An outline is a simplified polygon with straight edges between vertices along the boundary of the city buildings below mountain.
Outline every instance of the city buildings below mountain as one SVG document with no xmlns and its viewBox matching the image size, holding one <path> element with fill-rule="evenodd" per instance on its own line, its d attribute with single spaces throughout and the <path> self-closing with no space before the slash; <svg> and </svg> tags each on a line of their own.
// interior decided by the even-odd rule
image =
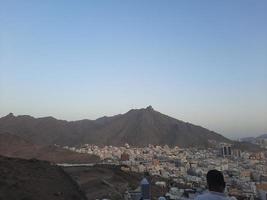
<svg viewBox="0 0 267 200">
<path fill-rule="evenodd" d="M 256 199 L 263 195 L 264 190 L 262 189 L 267 182 L 267 151 L 255 152 L 249 152 L 236 149 L 232 149 L 231 144 L 222 143 L 217 149 L 211 148 L 204 149 L 196 148 L 181 148 L 177 147 L 171 148 L 166 145 L 164 146 L 150 145 L 146 147 L 131 147 L 128 143 L 121 147 L 107 146 L 102 147 L 86 144 L 79 147 L 69 147 L 65 146 L 66 149 L 80 153 L 87 153 L 99 156 L 102 164 L 109 165 L 122 166 L 121 170 L 128 172 L 144 173 L 146 172 L 153 176 L 164 178 L 168 180 L 168 190 L 172 188 L 168 194 L 176 194 L 191 199 L 196 195 L 204 191 L 206 187 L 206 173 L 213 168 L 223 172 L 227 183 L 227 192 L 238 199 Z"/>
</svg>

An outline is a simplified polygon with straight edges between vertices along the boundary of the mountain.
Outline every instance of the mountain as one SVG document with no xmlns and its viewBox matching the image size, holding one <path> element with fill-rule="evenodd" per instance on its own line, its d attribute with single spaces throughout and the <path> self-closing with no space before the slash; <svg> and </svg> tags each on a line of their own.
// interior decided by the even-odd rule
<svg viewBox="0 0 267 200">
<path fill-rule="evenodd" d="M 255 151 L 259 151 L 260 149 L 262 150 L 267 148 L 267 141 L 266 143 L 267 138 L 267 134 L 262 134 L 264 135 L 261 135 L 257 137 L 251 137 L 241 138 L 239 144 L 236 146 L 242 147 L 246 149 L 246 150 Z M 241 149 L 243 148 L 239 148 Z"/>
<path fill-rule="evenodd" d="M 76 153 L 53 145 L 49 145 L 45 146 L 39 145 L 34 144 L 18 136 L 7 133 L 0 133 L 0 155 L 19 158 L 30 159 L 34 158 L 37 159 L 44 160 L 56 163 L 96 163 L 99 159 L 98 157 L 93 155 Z"/>
<path fill-rule="evenodd" d="M 248 137 L 242 138 L 239 140 L 243 142 L 247 142 L 251 143 L 256 144 L 260 141 L 264 139 L 267 139 L 267 134 L 263 134 L 257 137 Z"/>
<path fill-rule="evenodd" d="M 262 134 L 262 135 L 255 137 L 247 137 L 239 139 L 241 140 L 241 141 L 254 143 L 259 139 L 267 139 L 267 134 Z"/>
<path fill-rule="evenodd" d="M 259 139 L 267 139 L 267 134 L 264 134 L 257 137 Z"/>
<path fill-rule="evenodd" d="M 41 200 L 83 200 L 87 199 L 84 193 L 80 189 L 76 182 L 61 168 L 55 165 L 51 165 L 50 163 L 45 161 L 31 160 L 27 160 L 15 158 L 8 158 L 0 156 L 0 180 L 1 184 L 0 191 L 0 199 L 17 200 L 17 199 L 32 200 L 36 199 Z"/>
<path fill-rule="evenodd" d="M 260 152 L 265 150 L 258 145 L 247 141 L 237 142 L 236 141 L 234 142 L 232 147 L 235 149 L 238 149 L 243 151 L 256 152 Z"/>
<path fill-rule="evenodd" d="M 58 120 L 52 117 L 36 118 L 24 115 L 15 117 L 12 113 L 0 119 L 0 132 L 8 132 L 23 138 L 35 144 L 46 145 L 56 144 L 63 145 L 78 145 L 86 143 L 101 145 L 123 145 L 126 143 L 136 146 L 144 146 L 150 144 L 167 145 L 172 146 L 177 145 L 181 147 L 189 147 L 193 146 L 204 147 L 210 146 L 214 141 L 221 142 L 230 142 L 230 140 L 214 132 L 199 126 L 194 125 L 190 123 L 175 119 L 156 111 L 150 106 L 142 109 L 133 109 L 124 114 L 121 114 L 110 117 L 103 117 L 96 120 L 86 120 L 72 121 Z"/>
<path fill-rule="evenodd" d="M 175 119 L 156 111 L 150 106 L 145 109 L 139 109 L 131 110 L 125 114 L 115 116 L 111 118 L 106 118 L 100 129 L 98 129 L 95 131 L 93 136 L 98 136 L 94 137 L 89 136 L 88 140 L 91 139 L 95 143 L 100 143 L 116 145 L 122 145 L 126 142 L 132 145 L 139 146 L 144 146 L 150 144 L 168 145 L 172 146 L 177 145 L 182 147 L 195 146 L 209 146 L 209 140 L 224 141 L 228 141 L 227 139 L 217 133 L 213 132 L 201 127 Z M 97 140 L 100 135 L 101 141 Z M 101 117 L 101 123 L 103 120 Z M 100 121 L 98 119 L 96 122 Z"/>
</svg>

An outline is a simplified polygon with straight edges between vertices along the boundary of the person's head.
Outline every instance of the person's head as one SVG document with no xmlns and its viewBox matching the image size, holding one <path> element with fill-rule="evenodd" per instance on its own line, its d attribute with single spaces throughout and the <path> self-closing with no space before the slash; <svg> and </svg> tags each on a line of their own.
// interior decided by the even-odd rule
<svg viewBox="0 0 267 200">
<path fill-rule="evenodd" d="M 207 174 L 207 182 L 208 188 L 210 191 L 219 192 L 224 192 L 225 187 L 225 183 L 223 175 L 220 171 L 214 170 L 210 170 Z"/>
</svg>

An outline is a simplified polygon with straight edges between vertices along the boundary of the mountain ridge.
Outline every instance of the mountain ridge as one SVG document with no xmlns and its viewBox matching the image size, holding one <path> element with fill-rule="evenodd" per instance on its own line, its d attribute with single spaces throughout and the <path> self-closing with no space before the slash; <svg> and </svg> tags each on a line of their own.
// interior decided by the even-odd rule
<svg viewBox="0 0 267 200">
<path fill-rule="evenodd" d="M 15 116 L 12 113 L 4 117 L 0 118 L 0 132 L 9 132 L 24 138 L 37 144 L 45 144 L 74 145 L 79 145 L 85 143 L 101 145 L 110 145 L 119 146 L 128 143 L 134 146 L 145 146 L 149 144 L 164 145 L 187 147 L 195 146 L 202 147 L 207 147 L 211 145 L 211 141 L 224 142 L 230 142 L 232 141 L 219 134 L 197 125 L 182 121 L 161 113 L 153 109 L 152 105 L 146 108 L 136 109 L 132 109 L 125 113 L 116 115 L 109 117 L 106 116 L 93 120 L 86 119 L 74 121 L 59 120 L 52 117 L 35 118 L 29 115 Z"/>
</svg>

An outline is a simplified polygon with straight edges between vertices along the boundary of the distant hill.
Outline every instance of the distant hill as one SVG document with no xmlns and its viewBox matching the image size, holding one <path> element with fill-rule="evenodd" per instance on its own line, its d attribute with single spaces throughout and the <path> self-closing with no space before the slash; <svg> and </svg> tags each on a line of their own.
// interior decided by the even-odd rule
<svg viewBox="0 0 267 200">
<path fill-rule="evenodd" d="M 257 152 L 264 151 L 264 149 L 263 149 L 258 145 L 245 141 L 241 142 L 234 142 L 233 144 L 233 148 L 236 149 L 243 150 L 251 152 Z"/>
<path fill-rule="evenodd" d="M 267 134 L 262 134 L 264 135 L 261 135 L 257 137 L 251 137 L 241 138 L 240 140 L 241 142 L 236 146 L 243 147 L 239 149 L 245 148 L 246 150 L 255 151 L 264 150 L 264 147 L 266 152 L 266 144 Z"/>
<path fill-rule="evenodd" d="M 88 120 L 72 121 L 58 120 L 52 117 L 36 118 L 27 115 L 15 117 L 12 113 L 0 119 L 0 132 L 9 132 L 35 144 L 42 145 L 50 145 L 54 144 L 65 145 L 78 145 L 86 143 L 101 145 L 123 145 L 126 143 L 136 146 L 144 146 L 150 144 L 167 145 L 172 146 L 177 145 L 181 147 L 190 147 L 194 146 L 201 147 L 209 147 L 214 141 L 219 142 L 231 142 L 230 140 L 219 134 L 202 127 L 194 125 L 190 123 L 175 119 L 156 111 L 150 106 L 144 109 L 134 109 L 124 114 L 117 115 L 110 117 L 103 117 L 96 120 Z"/>
<path fill-rule="evenodd" d="M 85 195 L 79 188 L 79 187 L 75 181 L 73 181 L 71 177 L 59 167 L 51 164 L 45 161 L 31 160 L 18 159 L 12 158 L 8 158 L 0 156 L 0 180 L 1 184 L 0 191 L 0 199 L 7 200 L 15 200 L 19 199 L 36 200 L 34 199 L 43 200 L 83 200 L 87 199 Z"/>
<path fill-rule="evenodd" d="M 240 141 L 245 142 L 253 143 L 254 142 L 256 138 L 252 137 L 244 137 L 246 138 L 241 138 Z"/>
<path fill-rule="evenodd" d="M 267 134 L 262 134 L 262 135 L 255 137 L 249 137 L 241 138 L 241 141 L 248 142 L 254 142 L 258 139 L 267 139 Z"/>
<path fill-rule="evenodd" d="M 256 138 L 267 139 L 267 134 L 264 134 L 259 136 Z"/>
<path fill-rule="evenodd" d="M 93 155 L 76 153 L 71 151 L 60 148 L 53 145 L 43 146 L 34 144 L 18 136 L 7 133 L 0 133 L 0 155 L 5 156 L 12 157 L 29 159 L 33 158 L 37 159 L 44 160 L 56 163 L 96 163 L 99 159 L 98 157 Z"/>
</svg>

